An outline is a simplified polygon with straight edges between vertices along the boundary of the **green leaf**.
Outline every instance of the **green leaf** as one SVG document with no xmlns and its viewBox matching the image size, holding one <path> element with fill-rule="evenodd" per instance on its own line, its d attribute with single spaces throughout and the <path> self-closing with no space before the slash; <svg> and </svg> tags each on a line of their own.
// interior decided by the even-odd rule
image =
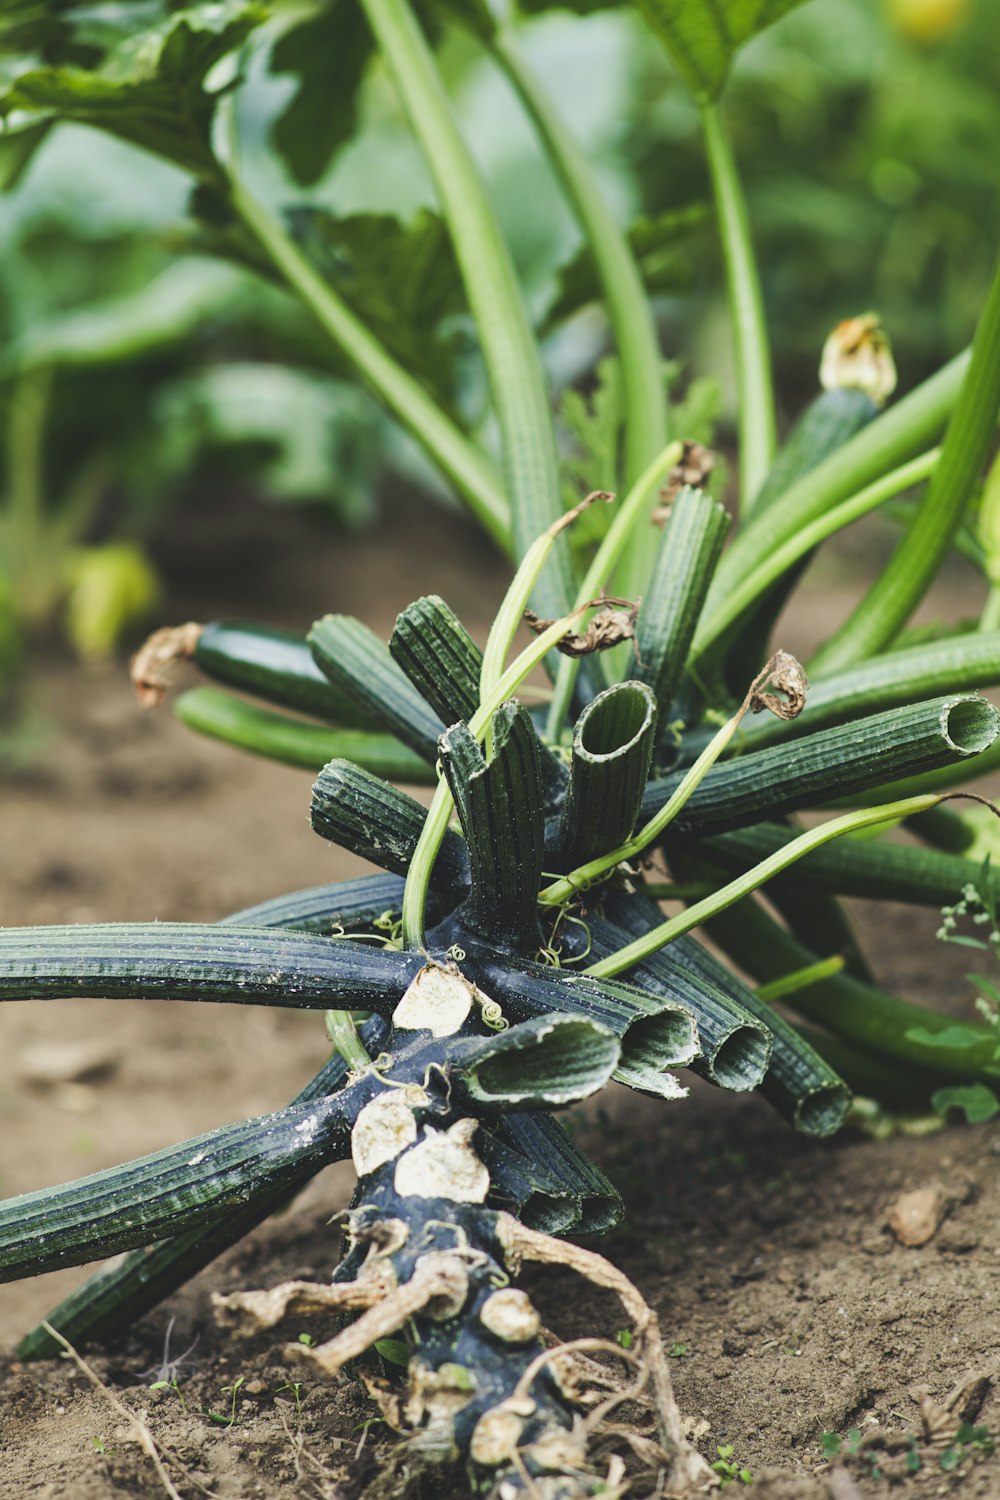
<svg viewBox="0 0 1000 1500">
<path fill-rule="evenodd" d="M 0 97 L 0 118 L 22 110 L 46 120 L 64 120 L 93 126 L 150 151 L 201 177 L 214 179 L 219 173 L 209 140 L 218 94 L 205 91 L 205 79 L 216 63 L 239 46 L 267 12 L 254 0 L 222 0 L 217 4 L 179 11 L 148 31 L 133 32 L 108 51 L 97 68 L 89 69 L 75 65 L 34 67 L 17 75 Z"/>
<path fill-rule="evenodd" d="M 666 47 L 692 93 L 700 100 L 713 100 L 721 91 L 736 53 L 756 35 L 800 4 L 803 0 L 638 0 L 638 7 L 653 30 Z"/>
<path fill-rule="evenodd" d="M 628 243 L 638 265 L 648 294 L 672 292 L 690 286 L 691 266 L 689 256 L 679 247 L 688 236 L 707 222 L 710 211 L 707 204 L 697 203 L 680 209 L 669 210 L 653 217 L 644 216 L 635 221 L 628 231 Z M 584 244 L 560 270 L 555 298 L 546 316 L 546 327 L 551 328 L 573 315 L 589 303 L 600 300 L 603 293 L 596 263 L 589 245 Z"/>
<path fill-rule="evenodd" d="M 960 1110 L 969 1125 L 990 1120 L 1000 1113 L 1000 1101 L 994 1091 L 983 1084 L 958 1085 L 938 1089 L 931 1097 L 931 1105 L 938 1114 L 946 1116 L 950 1110 Z"/>
<path fill-rule="evenodd" d="M 368 329 L 411 373 L 416 374 L 449 403 L 453 394 L 456 333 L 442 333 L 442 321 L 463 308 L 460 278 L 448 232 L 439 214 L 423 209 L 407 224 L 387 214 L 360 214 L 342 218 L 323 210 L 301 207 L 288 212 L 289 225 L 299 246 Z"/>
<path fill-rule="evenodd" d="M 293 98 L 273 127 L 273 141 L 298 183 L 311 186 L 324 174 L 338 148 L 352 136 L 357 122 L 359 90 L 374 50 L 374 42 L 360 8 L 340 0 L 331 0 L 282 35 L 271 55 L 271 72 L 297 75 L 300 84 Z"/>
<path fill-rule="evenodd" d="M 405 1368 L 409 1361 L 409 1349 L 403 1341 L 387 1338 L 376 1341 L 374 1348 L 382 1358 L 391 1364 Z"/>
</svg>

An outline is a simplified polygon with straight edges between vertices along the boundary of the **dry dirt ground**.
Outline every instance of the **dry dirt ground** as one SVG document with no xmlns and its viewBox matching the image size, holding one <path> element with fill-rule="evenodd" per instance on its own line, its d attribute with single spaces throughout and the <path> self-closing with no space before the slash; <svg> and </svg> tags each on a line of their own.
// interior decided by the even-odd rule
<svg viewBox="0 0 1000 1500">
<path fill-rule="evenodd" d="M 577 1120 L 584 1142 L 624 1192 L 629 1222 L 600 1247 L 632 1276 L 662 1315 L 679 1402 L 711 1459 L 721 1445 L 763 1500 L 838 1500 L 892 1494 L 1000 1497 L 1000 1455 L 923 1452 L 918 1471 L 895 1479 L 863 1456 L 830 1470 L 821 1434 L 917 1429 L 920 1396 L 941 1398 L 970 1373 L 1000 1377 L 1000 1132 L 994 1124 L 878 1143 L 855 1133 L 821 1145 L 801 1140 L 761 1102 L 697 1087 L 688 1103 L 664 1106 L 613 1090 Z M 0 1363 L 0 1500 L 88 1500 L 167 1493 L 109 1394 L 147 1422 L 182 1500 L 285 1500 L 363 1492 L 380 1438 L 360 1385 L 306 1381 L 271 1335 L 238 1346 L 218 1334 L 206 1313 L 208 1292 L 327 1275 L 337 1256 L 337 1232 L 327 1221 L 350 1195 L 350 1169 L 330 1168 L 305 1194 L 107 1352 L 90 1357 L 108 1392 L 97 1391 L 70 1365 Z M 0 779 L 0 911 L 4 923 L 209 918 L 276 893 L 353 873 L 360 863 L 317 840 L 307 825 L 309 777 L 194 739 L 166 714 L 140 716 L 119 673 L 93 678 L 56 665 L 37 684 L 53 732 L 28 771 Z M 326 1052 L 316 1016 L 168 1003 L 51 1002 L 8 1006 L 0 1017 L 0 1189 L 5 1196 L 86 1173 L 289 1101 Z M 480 635 L 505 576 L 467 534 L 440 556 L 441 516 L 433 512 L 386 520 L 381 538 L 337 543 L 303 530 L 242 542 L 211 613 L 253 615 L 256 586 L 274 618 L 304 623 L 328 606 L 358 613 L 385 631 L 396 610 L 421 591 L 441 591 Z M 861 929 L 883 978 L 913 998 L 967 1005 L 962 956 L 933 942 L 934 913 L 888 908 L 863 914 Z M 530 1283 L 551 1328 L 566 1336 L 618 1328 L 616 1306 L 547 1271 Z M 959 1201 L 934 1238 L 920 1250 L 900 1247 L 886 1230 L 886 1211 L 903 1190 L 941 1180 Z M 76 1269 L 0 1288 L 0 1353 L 83 1276 Z M 84 1081 L 38 1081 L 50 1042 L 96 1044 L 103 1069 Z M 812 615 L 792 624 L 791 649 L 821 629 L 825 612 L 841 608 L 850 586 L 833 576 Z M 179 1390 L 151 1391 L 172 1317 L 174 1354 L 199 1340 L 178 1371 Z M 209 579 L 188 577 L 169 618 L 205 611 Z M 977 1420 L 1000 1441 L 1000 1397 L 994 1383 Z"/>
</svg>

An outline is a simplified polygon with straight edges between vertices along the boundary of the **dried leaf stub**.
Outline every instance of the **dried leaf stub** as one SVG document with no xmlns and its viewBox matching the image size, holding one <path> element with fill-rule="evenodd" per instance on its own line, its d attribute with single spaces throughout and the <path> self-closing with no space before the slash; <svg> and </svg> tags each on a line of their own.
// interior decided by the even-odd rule
<svg viewBox="0 0 1000 1500">
<path fill-rule="evenodd" d="M 142 708 L 156 708 L 161 703 L 169 686 L 165 672 L 173 662 L 192 659 L 204 626 L 195 622 L 188 622 L 180 626 L 163 628 L 155 632 L 147 639 L 133 658 L 131 666 L 131 680 Z"/>
<path fill-rule="evenodd" d="M 749 706 L 754 714 L 768 710 L 781 720 L 795 719 L 805 707 L 809 682 L 804 669 L 795 657 L 789 653 L 779 650 L 772 657 L 752 687 Z"/>
<path fill-rule="evenodd" d="M 706 446 L 686 439 L 683 443 L 681 458 L 668 473 L 666 481 L 660 492 L 660 503 L 650 516 L 651 523 L 663 527 L 668 519 L 675 500 L 684 487 L 705 488 L 717 462 L 715 453 Z"/>
<path fill-rule="evenodd" d="M 567 631 L 555 645 L 560 653 L 576 658 L 610 649 L 627 640 L 634 640 L 641 600 L 632 601 L 610 597 L 601 597 L 584 608 L 600 607 L 600 611 L 589 623 L 583 633 Z M 524 615 L 526 623 L 534 633 L 540 634 L 557 622 L 553 619 L 542 619 L 526 608 Z"/>
</svg>

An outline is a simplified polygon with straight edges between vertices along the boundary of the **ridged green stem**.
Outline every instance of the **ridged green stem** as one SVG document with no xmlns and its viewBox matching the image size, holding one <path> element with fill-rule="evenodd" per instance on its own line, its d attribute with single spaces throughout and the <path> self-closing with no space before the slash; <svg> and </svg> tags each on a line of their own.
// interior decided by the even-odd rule
<svg viewBox="0 0 1000 1500">
<path fill-rule="evenodd" d="M 600 694 L 581 713 L 574 731 L 569 781 L 560 826 L 560 855 L 566 863 L 580 863 L 632 837 L 653 752 L 657 723 L 656 701 L 649 687 L 638 683 L 620 683 Z"/>
<path fill-rule="evenodd" d="M 986 461 L 994 439 L 1000 407 L 1000 263 L 999 259 L 975 333 L 970 363 L 944 438 L 940 460 L 912 523 L 891 558 L 853 613 L 817 653 L 813 665 L 817 671 L 838 669 L 871 656 L 894 638 L 920 601 L 948 551 L 975 482 Z"/>
<path fill-rule="evenodd" d="M 982 1023 L 955 1018 L 893 997 L 848 975 L 841 973 L 789 998 L 788 1004 L 799 1014 L 824 1027 L 852 1045 L 899 1065 L 914 1066 L 955 1079 L 969 1079 L 985 1071 L 992 1077 L 997 1067 L 998 1038 L 995 1031 Z M 760 980 L 774 980 L 815 961 L 817 957 L 768 915 L 758 901 L 743 901 L 710 925 L 711 936 L 747 971 Z M 955 1036 L 956 1026 L 969 1036 L 961 1042 Z"/>
<path fill-rule="evenodd" d="M 1000 682 L 1000 631 L 956 635 L 889 653 L 824 676 L 811 677 L 805 709 L 797 719 L 785 722 L 770 718 L 757 720 L 746 727 L 735 748 L 750 752 L 768 744 L 782 743 L 873 713 L 919 701 L 946 692 L 958 692 L 985 688 Z"/>
<path fill-rule="evenodd" d="M 448 829 L 453 801 L 448 785 L 442 779 L 438 785 L 407 870 L 402 913 L 404 939 L 408 947 L 419 947 L 423 942 L 425 901 L 436 859 Z M 530 644 L 503 673 L 490 697 L 483 700 L 468 726 L 470 734 L 478 741 L 486 737 L 493 714 L 557 643 L 574 622 L 579 611 L 575 612 L 555 621 Z"/>
<path fill-rule="evenodd" d="M 338 349 L 355 367 L 450 480 L 483 527 L 503 551 L 509 554 L 512 546 L 509 508 L 492 463 L 454 424 L 408 372 L 398 364 L 310 262 L 275 215 L 258 200 L 235 174 L 229 185 L 232 206 L 286 282 L 308 308 Z"/>
<path fill-rule="evenodd" d="M 543 863 L 543 818 L 538 739 L 526 710 L 517 702 L 507 702 L 493 716 L 494 752 L 489 762 L 464 724 L 453 725 L 441 738 L 441 763 L 461 818 L 469 853 L 471 892 L 461 911 L 464 922 L 478 935 L 500 946 L 512 946 L 522 951 L 539 946 L 540 934 L 535 895 Z"/>
<path fill-rule="evenodd" d="M 775 449 L 776 431 L 770 351 L 759 276 L 753 248 L 749 216 L 732 150 L 715 102 L 700 101 L 700 115 L 715 203 L 725 268 L 736 369 L 739 443 L 739 489 L 741 510 L 749 510 L 771 467 Z"/>
<path fill-rule="evenodd" d="M 737 582 L 725 604 L 714 618 L 720 631 L 729 629 L 780 578 L 815 547 L 843 528 L 861 518 L 901 491 L 919 482 L 934 472 L 942 450 L 935 448 L 900 466 L 842 503 L 805 525 L 767 555 L 754 570 Z"/>
<path fill-rule="evenodd" d="M 74 998 L 161 999 L 273 1006 L 292 1009 L 360 1008 L 389 1015 L 422 961 L 420 956 L 288 930 L 206 924 L 162 922 L 52 926 L 0 929 L 0 1001 Z"/>
<path fill-rule="evenodd" d="M 850 1094 L 841 1079 L 801 1037 L 794 1026 L 762 1000 L 718 958 L 693 937 L 679 937 L 666 953 L 658 955 L 658 962 L 673 962 L 681 973 L 686 973 L 722 992 L 765 1026 L 772 1039 L 769 1065 L 760 1090 L 768 1102 L 803 1133 L 816 1137 L 828 1137 L 841 1127 L 850 1105 Z M 637 937 L 657 926 L 663 914 L 642 892 L 632 895 L 612 891 L 606 901 L 609 918 Z"/>
<path fill-rule="evenodd" d="M 653 687 L 662 715 L 670 711 L 692 640 L 729 525 L 729 517 L 722 504 L 703 491 L 687 487 L 673 500 L 638 620 L 636 635 L 638 657 L 628 675 Z"/>
<path fill-rule="evenodd" d="M 477 168 L 456 124 L 434 57 L 408 0 L 362 0 L 362 5 L 436 185 L 477 330 L 501 434 L 515 554 L 520 558 L 538 535 L 561 514 L 557 453 L 549 397 L 537 344 L 529 322 L 514 267 Z M 573 592 L 569 556 L 565 544 L 559 543 L 536 592 L 541 614 L 563 616 Z"/>
<path fill-rule="evenodd" d="M 339 691 L 360 703 L 367 716 L 433 765 L 437 754 L 437 741 L 445 726 L 393 658 L 387 645 L 370 628 L 354 617 L 329 613 L 314 623 L 307 639 L 317 665 Z"/>
<path fill-rule="evenodd" d="M 929 773 L 946 785 L 961 777 L 984 773 L 997 742 L 1000 714 L 987 700 L 971 695 L 956 695 L 893 709 L 801 738 L 791 751 L 778 744 L 712 767 L 678 812 L 677 831 L 700 836 L 750 824 L 789 812 L 829 804 L 872 805 L 874 782 L 883 787 L 882 802 L 910 794 L 911 780 Z M 648 784 L 643 803 L 644 816 L 652 819 L 678 798 L 688 772 L 677 772 Z"/>
</svg>

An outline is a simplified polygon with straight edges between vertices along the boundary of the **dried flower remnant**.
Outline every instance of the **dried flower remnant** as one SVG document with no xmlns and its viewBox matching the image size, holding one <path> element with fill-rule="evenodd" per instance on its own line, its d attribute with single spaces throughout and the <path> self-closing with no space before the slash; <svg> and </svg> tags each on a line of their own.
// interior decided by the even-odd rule
<svg viewBox="0 0 1000 1500">
<path fill-rule="evenodd" d="M 896 388 L 897 376 L 888 336 L 880 326 L 878 316 L 872 312 L 839 322 L 827 339 L 822 352 L 819 375 L 820 381 L 825 390 L 860 389 L 880 408 Z"/>
<path fill-rule="evenodd" d="M 650 516 L 652 523 L 660 527 L 664 526 L 669 518 L 674 501 L 684 488 L 705 488 L 716 466 L 717 455 L 705 445 L 685 439 L 680 460 L 669 470 L 666 481 L 660 492 L 660 503 Z"/>
<path fill-rule="evenodd" d="M 795 657 L 780 649 L 773 656 L 751 690 L 749 705 L 752 712 L 757 714 L 767 710 L 780 719 L 788 721 L 798 717 L 805 707 L 809 683 L 804 669 Z M 773 692 L 764 691 L 768 687 L 774 688 Z"/>
</svg>

